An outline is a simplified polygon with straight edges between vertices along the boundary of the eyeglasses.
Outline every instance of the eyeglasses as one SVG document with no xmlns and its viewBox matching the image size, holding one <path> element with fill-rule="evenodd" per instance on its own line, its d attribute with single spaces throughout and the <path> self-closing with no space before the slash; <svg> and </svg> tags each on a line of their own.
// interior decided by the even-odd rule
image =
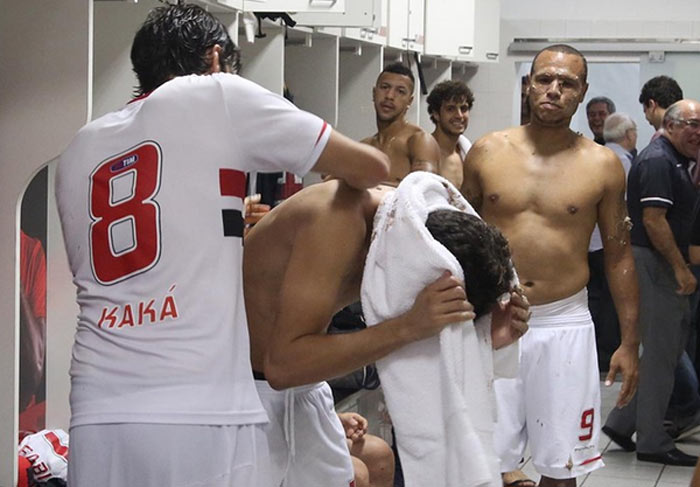
<svg viewBox="0 0 700 487">
<path fill-rule="evenodd" d="M 684 124 L 684 125 L 689 127 L 694 130 L 696 130 L 700 129 L 700 120 L 696 119 L 677 119 L 675 122 Z"/>
</svg>

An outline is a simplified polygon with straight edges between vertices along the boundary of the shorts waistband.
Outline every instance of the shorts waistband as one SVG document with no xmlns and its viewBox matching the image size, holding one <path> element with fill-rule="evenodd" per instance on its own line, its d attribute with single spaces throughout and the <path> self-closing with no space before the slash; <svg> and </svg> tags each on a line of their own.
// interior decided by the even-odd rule
<svg viewBox="0 0 700 487">
<path fill-rule="evenodd" d="M 529 326 L 566 326 L 587 325 L 591 325 L 591 316 L 588 308 L 587 289 L 584 287 L 578 292 L 566 298 L 549 303 L 531 306 L 530 310 L 532 313 Z"/>
</svg>

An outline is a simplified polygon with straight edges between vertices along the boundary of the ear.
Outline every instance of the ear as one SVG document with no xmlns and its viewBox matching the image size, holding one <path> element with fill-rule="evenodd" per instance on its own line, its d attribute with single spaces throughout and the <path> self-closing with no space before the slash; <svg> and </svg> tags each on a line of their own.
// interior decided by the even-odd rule
<svg viewBox="0 0 700 487">
<path fill-rule="evenodd" d="M 373 102 L 376 101 L 376 86 L 373 86 L 372 89 L 372 100 Z"/>
<path fill-rule="evenodd" d="M 220 54 L 222 51 L 222 47 L 218 44 L 216 44 L 207 50 L 207 57 L 209 60 L 209 69 L 207 74 L 217 73 L 222 71 L 220 61 Z"/>
<path fill-rule="evenodd" d="M 414 97 L 412 94 L 409 99 L 408 106 L 409 108 L 413 102 L 414 98 Z"/>
<path fill-rule="evenodd" d="M 580 99 L 579 103 L 582 103 L 585 98 L 585 96 L 589 87 L 590 86 L 586 83 L 584 83 L 580 97 Z"/>
</svg>

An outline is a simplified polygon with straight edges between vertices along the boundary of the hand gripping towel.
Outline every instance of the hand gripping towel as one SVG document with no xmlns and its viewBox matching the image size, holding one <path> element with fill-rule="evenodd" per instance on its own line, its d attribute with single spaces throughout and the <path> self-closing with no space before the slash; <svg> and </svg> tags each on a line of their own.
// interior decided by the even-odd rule
<svg viewBox="0 0 700 487">
<path fill-rule="evenodd" d="M 492 439 L 494 418 L 492 353 L 489 320 L 480 320 L 476 327 L 472 321 L 450 324 L 436 336 L 407 345 L 378 361 L 377 365 L 387 405 L 395 430 L 406 487 L 445 487 L 500 486 L 501 482 Z M 457 278 L 463 279 L 463 272 L 456 258 L 441 244 L 432 237 L 425 225 L 429 212 L 440 209 L 460 210 L 478 216 L 472 207 L 446 179 L 426 172 L 413 172 L 405 178 L 394 192 L 388 194 L 380 205 L 375 216 L 371 243 L 366 260 L 361 292 L 362 309 L 369 327 L 408 311 L 421 290 L 448 270 Z"/>
</svg>

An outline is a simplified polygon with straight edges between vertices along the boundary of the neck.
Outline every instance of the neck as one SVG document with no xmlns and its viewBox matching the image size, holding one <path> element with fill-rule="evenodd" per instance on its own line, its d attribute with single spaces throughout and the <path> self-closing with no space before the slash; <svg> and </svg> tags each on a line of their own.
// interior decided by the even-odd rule
<svg viewBox="0 0 700 487">
<path fill-rule="evenodd" d="M 547 147 L 553 149 L 557 149 L 570 144 L 574 138 L 579 136 L 569 128 L 568 123 L 566 125 L 550 126 L 543 125 L 533 119 L 529 124 L 524 127 L 526 134 L 534 143 L 536 147 L 541 148 Z"/>
<path fill-rule="evenodd" d="M 394 119 L 390 120 L 380 120 L 378 117 L 376 121 L 378 130 L 377 136 L 380 140 L 388 138 L 394 136 L 398 133 L 408 124 L 402 115 Z"/>
<path fill-rule="evenodd" d="M 437 142 L 441 150 L 445 154 L 449 154 L 457 150 L 457 146 L 459 137 L 459 134 L 457 135 L 448 134 L 438 128 L 436 128 L 432 135 Z"/>
</svg>

